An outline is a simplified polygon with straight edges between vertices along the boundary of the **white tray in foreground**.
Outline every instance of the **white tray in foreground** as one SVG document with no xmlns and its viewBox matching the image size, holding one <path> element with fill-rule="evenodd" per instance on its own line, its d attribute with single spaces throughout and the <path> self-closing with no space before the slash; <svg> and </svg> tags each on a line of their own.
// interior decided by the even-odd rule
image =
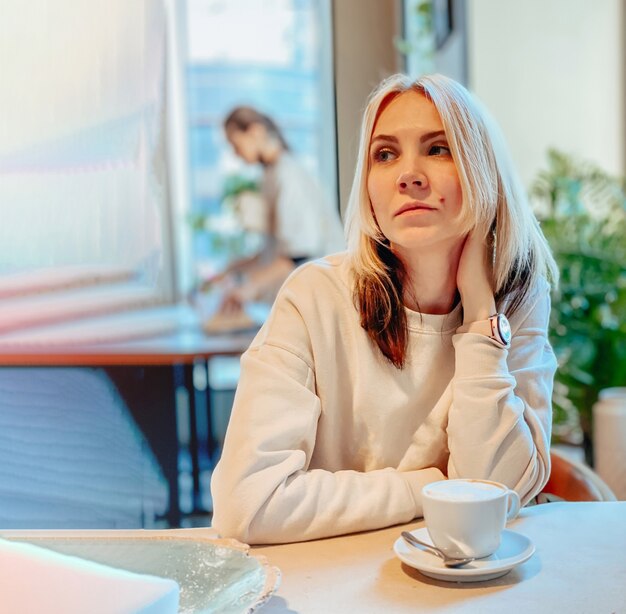
<svg viewBox="0 0 626 614">
<path fill-rule="evenodd" d="M 266 602 L 276 590 L 280 582 L 280 571 L 269 564 L 263 556 L 249 554 L 249 547 L 234 540 L 218 539 L 209 528 L 166 531 L 126 531 L 122 530 L 100 531 L 0 531 L 0 538 L 27 543 L 127 571 L 171 579 L 180 585 L 180 612 L 189 614 L 204 612 L 234 614 L 254 611 Z"/>
</svg>

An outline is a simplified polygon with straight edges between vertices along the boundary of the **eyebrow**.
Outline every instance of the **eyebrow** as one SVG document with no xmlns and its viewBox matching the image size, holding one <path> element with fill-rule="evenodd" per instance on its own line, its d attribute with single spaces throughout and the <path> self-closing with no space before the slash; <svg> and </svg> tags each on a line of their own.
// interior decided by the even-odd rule
<svg viewBox="0 0 626 614">
<path fill-rule="evenodd" d="M 422 143 L 441 136 L 445 136 L 445 130 L 439 130 L 426 133 L 420 137 L 420 142 Z M 394 143 L 398 143 L 398 138 L 392 135 L 380 134 L 371 139 L 371 145 L 378 141 L 390 142 Z"/>
</svg>

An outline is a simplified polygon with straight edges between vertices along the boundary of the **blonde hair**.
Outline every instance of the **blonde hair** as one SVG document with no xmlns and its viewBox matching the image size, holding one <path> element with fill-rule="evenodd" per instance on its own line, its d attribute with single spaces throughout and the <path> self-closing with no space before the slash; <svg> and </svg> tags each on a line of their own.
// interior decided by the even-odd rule
<svg viewBox="0 0 626 614">
<path fill-rule="evenodd" d="M 496 301 L 500 307 L 506 302 L 506 313 L 509 317 L 517 310 L 541 276 L 554 283 L 558 283 L 558 269 L 515 171 L 500 130 L 482 105 L 460 84 L 442 75 L 435 74 L 412 80 L 405 75 L 397 74 L 386 79 L 372 92 L 364 113 L 355 175 L 346 213 L 346 237 L 355 279 L 354 288 L 355 304 L 361 315 L 361 324 L 389 360 L 400 369 L 404 364 L 408 335 L 403 304 L 403 286 L 406 273 L 401 262 L 391 251 L 374 217 L 367 187 L 370 142 L 377 118 L 388 103 L 399 95 L 412 90 L 422 94 L 433 103 L 439 113 L 458 174 L 463 194 L 462 227 L 465 233 L 475 229 L 489 240 L 493 247 L 493 284 Z"/>
</svg>

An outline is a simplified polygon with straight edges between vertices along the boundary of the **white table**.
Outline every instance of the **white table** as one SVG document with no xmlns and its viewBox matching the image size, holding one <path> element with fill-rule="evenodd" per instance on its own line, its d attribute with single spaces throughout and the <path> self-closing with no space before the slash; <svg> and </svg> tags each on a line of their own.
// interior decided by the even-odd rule
<svg viewBox="0 0 626 614">
<path fill-rule="evenodd" d="M 535 543 L 536 551 L 532 558 L 498 579 L 479 583 L 449 583 L 432 580 L 400 562 L 391 547 L 403 528 L 413 529 L 423 526 L 422 521 L 371 532 L 293 544 L 252 547 L 252 553 L 262 555 L 282 572 L 282 581 L 277 592 L 262 609 L 262 613 L 307 614 L 385 614 L 426 612 L 439 614 L 452 613 L 540 613 L 594 614 L 626 613 L 626 502 L 598 503 L 551 503 L 524 509 L 509 528 L 524 534 Z M 202 540 L 216 538 L 216 532 L 210 528 L 155 531 L 80 531 L 0 531 L 0 537 L 98 537 L 102 538 L 137 537 L 148 539 L 176 536 Z"/>
<path fill-rule="evenodd" d="M 399 527 L 311 542 L 253 548 L 253 552 L 262 554 L 282 570 L 282 583 L 277 593 L 263 609 L 263 613 L 336 614 L 358 612 L 362 614 L 382 614 L 427 612 L 441 614 L 506 612 L 551 613 L 626 613 L 626 502 L 598 503 L 551 503 L 524 509 L 509 528 L 524 534 L 535 543 L 536 551 L 532 558 L 501 578 L 481 583 L 449 583 L 432 580 L 400 562 L 391 549 L 402 528 L 414 529 L 424 526 L 422 521 Z"/>
</svg>

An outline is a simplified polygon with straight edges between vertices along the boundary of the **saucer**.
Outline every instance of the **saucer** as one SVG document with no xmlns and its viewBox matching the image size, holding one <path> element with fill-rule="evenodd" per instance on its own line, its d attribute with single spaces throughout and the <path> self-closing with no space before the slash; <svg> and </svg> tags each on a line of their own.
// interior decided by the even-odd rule
<svg viewBox="0 0 626 614">
<path fill-rule="evenodd" d="M 439 580 L 457 582 L 474 582 L 490 580 L 505 575 L 513 568 L 529 559 L 535 551 L 535 545 L 525 536 L 510 530 L 503 530 L 499 549 L 490 556 L 478 559 L 460 568 L 447 568 L 439 557 L 428 552 L 420 550 L 406 543 L 402 537 L 398 538 L 394 544 L 395 553 L 401 561 L 419 571 L 424 575 Z M 410 532 L 418 539 L 432 545 L 432 541 L 426 528 L 421 528 Z"/>
</svg>

